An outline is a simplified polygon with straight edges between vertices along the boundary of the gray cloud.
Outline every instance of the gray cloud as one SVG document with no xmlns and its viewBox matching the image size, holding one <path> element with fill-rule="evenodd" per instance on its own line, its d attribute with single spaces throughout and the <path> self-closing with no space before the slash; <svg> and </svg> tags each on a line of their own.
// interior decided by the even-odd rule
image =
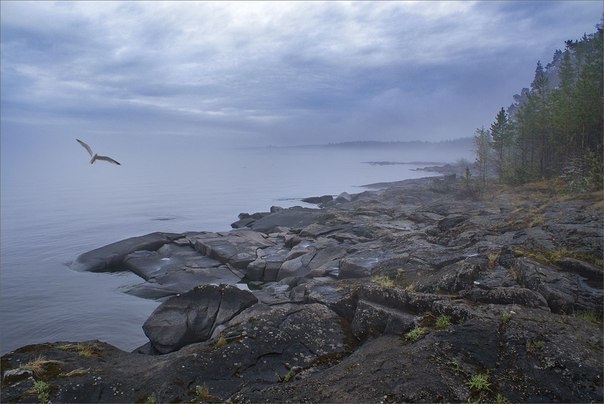
<svg viewBox="0 0 604 404">
<path fill-rule="evenodd" d="M 422 139 L 438 140 L 471 135 L 475 127 L 490 123 L 499 108 L 512 102 L 512 95 L 530 83 L 537 59 L 548 62 L 554 50 L 563 47 L 563 42 L 593 31 L 603 12 L 600 2 L 561 2 L 273 2 L 261 3 L 187 2 L 2 2 L 2 128 L 22 127 L 32 131 L 53 128 L 58 132 L 88 131 L 197 134 L 231 142 L 274 144 L 327 142 L 366 139 L 389 140 Z"/>
</svg>

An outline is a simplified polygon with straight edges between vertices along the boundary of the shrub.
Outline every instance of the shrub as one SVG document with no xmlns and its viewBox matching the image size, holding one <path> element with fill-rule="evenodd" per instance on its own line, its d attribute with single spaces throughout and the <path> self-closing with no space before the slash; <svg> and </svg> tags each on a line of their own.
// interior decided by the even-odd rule
<svg viewBox="0 0 604 404">
<path fill-rule="evenodd" d="M 38 394 L 38 399 L 40 403 L 47 403 L 49 400 L 49 388 L 50 388 L 49 384 L 41 380 L 37 380 L 39 381 L 35 381 L 33 387 L 34 391 Z"/>
<path fill-rule="evenodd" d="M 443 329 L 449 327 L 451 324 L 451 320 L 449 316 L 445 315 L 439 315 L 441 316 L 437 317 L 435 325 L 437 329 Z"/>
<path fill-rule="evenodd" d="M 197 401 L 201 401 L 200 402 L 208 400 L 210 396 L 209 392 L 209 388 L 205 385 L 201 386 L 197 385 L 195 388 L 195 393 Z"/>
<path fill-rule="evenodd" d="M 488 380 L 488 375 L 479 373 L 471 377 L 467 384 L 470 389 L 475 392 L 490 391 L 491 384 Z"/>
</svg>

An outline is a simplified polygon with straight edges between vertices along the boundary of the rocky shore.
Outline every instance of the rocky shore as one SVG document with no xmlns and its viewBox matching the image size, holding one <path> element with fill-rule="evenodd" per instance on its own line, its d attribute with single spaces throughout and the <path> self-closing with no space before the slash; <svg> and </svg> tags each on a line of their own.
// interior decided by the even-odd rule
<svg viewBox="0 0 604 404">
<path fill-rule="evenodd" d="M 603 194 L 558 195 L 550 183 L 526 185 L 516 189 L 494 188 L 478 200 L 468 197 L 464 185 L 453 176 L 385 183 L 359 194 L 307 198 L 318 207 L 271 208 L 269 212 L 242 214 L 229 232 L 156 233 L 128 239 L 80 255 L 71 266 L 80 271 L 133 271 L 143 280 L 127 293 L 163 301 L 142 326 L 150 342 L 134 352 L 125 352 L 101 341 L 57 342 L 26 346 L 3 356 L 1 402 L 295 402 L 603 402 L 603 360 L 602 321 L 603 299 Z"/>
</svg>

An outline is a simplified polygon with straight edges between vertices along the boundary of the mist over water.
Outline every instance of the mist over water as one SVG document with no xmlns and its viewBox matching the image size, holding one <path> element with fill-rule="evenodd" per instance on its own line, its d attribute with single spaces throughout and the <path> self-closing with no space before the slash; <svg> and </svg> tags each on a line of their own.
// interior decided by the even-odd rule
<svg viewBox="0 0 604 404">
<path fill-rule="evenodd" d="M 364 184 L 421 177 L 431 174 L 421 171 L 412 171 L 417 165 L 368 165 L 366 161 L 419 161 L 452 162 L 462 157 L 471 158 L 470 150 L 444 150 L 438 154 L 423 155 L 402 149 L 374 148 L 261 148 L 207 147 L 201 138 L 175 136 L 169 138 L 132 136 L 110 137 L 82 137 L 95 152 L 113 157 L 123 165 L 117 166 L 100 161 L 90 166 L 87 152 L 72 137 L 10 136 L 3 134 L 1 147 L 0 316 L 0 351 L 4 353 L 26 344 L 52 341 L 101 339 L 128 351 L 148 341 L 142 331 L 142 324 L 159 303 L 124 294 L 124 288 L 143 281 L 129 272 L 110 274 L 81 273 L 70 270 L 66 264 L 82 253 L 122 239 L 155 231 L 177 232 L 194 231 L 228 231 L 240 212 L 267 211 L 271 205 L 287 206 L 302 205 L 300 198 L 317 195 L 362 192 Z"/>
</svg>

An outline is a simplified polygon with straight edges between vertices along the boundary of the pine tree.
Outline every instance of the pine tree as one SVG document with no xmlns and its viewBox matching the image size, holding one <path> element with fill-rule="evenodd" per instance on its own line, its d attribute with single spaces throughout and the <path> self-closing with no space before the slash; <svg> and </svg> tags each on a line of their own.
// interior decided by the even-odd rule
<svg viewBox="0 0 604 404">
<path fill-rule="evenodd" d="M 509 156 L 509 149 L 512 144 L 512 133 L 509 118 L 503 106 L 498 113 L 495 121 L 490 127 L 490 131 L 492 138 L 492 146 L 496 153 L 495 163 L 500 180 L 505 176 L 506 168 L 510 163 L 506 160 Z"/>
</svg>

